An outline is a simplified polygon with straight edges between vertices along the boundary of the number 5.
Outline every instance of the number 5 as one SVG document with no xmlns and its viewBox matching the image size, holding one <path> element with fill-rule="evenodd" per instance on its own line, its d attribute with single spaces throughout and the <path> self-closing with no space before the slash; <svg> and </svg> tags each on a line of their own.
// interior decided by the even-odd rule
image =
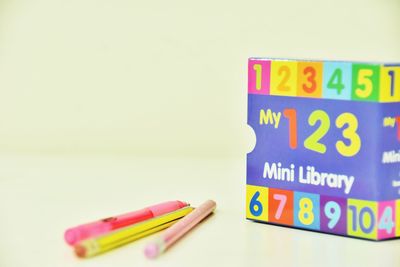
<svg viewBox="0 0 400 267">
<path fill-rule="evenodd" d="M 360 69 L 358 73 L 358 77 L 357 81 L 358 87 L 355 91 L 356 95 L 361 98 L 368 98 L 371 94 L 373 90 L 373 84 L 372 80 L 373 70 L 369 69 Z"/>
</svg>

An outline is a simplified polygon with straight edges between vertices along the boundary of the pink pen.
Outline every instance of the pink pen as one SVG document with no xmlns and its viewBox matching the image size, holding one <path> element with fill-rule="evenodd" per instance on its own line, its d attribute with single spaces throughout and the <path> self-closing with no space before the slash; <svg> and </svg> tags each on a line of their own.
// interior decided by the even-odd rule
<svg viewBox="0 0 400 267">
<path fill-rule="evenodd" d="M 147 245 L 144 252 L 148 258 L 155 258 L 177 241 L 180 238 L 190 230 L 211 213 L 215 210 L 216 206 L 215 202 L 211 200 L 207 200 L 207 201 L 190 213 L 184 217 L 178 222 L 166 230 L 161 237 L 154 242 Z"/>
<path fill-rule="evenodd" d="M 134 224 L 140 222 L 180 209 L 189 205 L 187 203 L 179 201 L 169 201 L 162 203 L 144 208 L 140 210 L 116 216 L 107 218 L 97 221 L 77 226 L 66 230 L 64 237 L 66 242 L 70 245 L 74 245 L 80 241 L 86 239 L 90 237 L 95 237 L 113 230 Z"/>
</svg>

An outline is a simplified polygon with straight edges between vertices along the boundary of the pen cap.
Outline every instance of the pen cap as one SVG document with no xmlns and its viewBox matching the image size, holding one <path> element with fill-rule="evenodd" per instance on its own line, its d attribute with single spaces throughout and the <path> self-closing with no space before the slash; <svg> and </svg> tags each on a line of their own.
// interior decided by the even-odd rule
<svg viewBox="0 0 400 267">
<path fill-rule="evenodd" d="M 94 222 L 92 223 L 91 223 L 72 228 L 66 230 L 64 237 L 65 241 L 70 245 L 73 245 L 80 241 L 92 236 L 97 235 L 104 232 L 109 230 L 110 226 L 106 224 L 104 224 L 100 222 Z"/>
<path fill-rule="evenodd" d="M 162 203 L 149 207 L 149 208 L 155 217 L 163 214 L 168 213 L 181 208 L 188 206 L 188 204 L 184 202 L 180 201 L 176 200 L 178 201 L 170 201 Z"/>
</svg>

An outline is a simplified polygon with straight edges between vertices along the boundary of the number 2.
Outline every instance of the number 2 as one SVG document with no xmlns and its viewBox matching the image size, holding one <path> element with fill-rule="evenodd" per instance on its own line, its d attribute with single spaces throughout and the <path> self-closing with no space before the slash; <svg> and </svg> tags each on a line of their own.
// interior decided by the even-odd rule
<svg viewBox="0 0 400 267">
<path fill-rule="evenodd" d="M 281 81 L 278 85 L 278 88 L 276 88 L 280 91 L 290 91 L 290 87 L 287 84 L 289 80 L 291 72 L 288 66 L 283 66 L 279 68 L 278 74 L 279 76 L 283 76 Z"/>
<path fill-rule="evenodd" d="M 326 152 L 326 146 L 323 144 L 318 142 L 326 135 L 326 134 L 329 130 L 330 126 L 330 119 L 327 113 L 321 110 L 317 110 L 313 112 L 312 112 L 308 120 L 309 125 L 313 126 L 318 122 L 316 121 L 320 121 L 320 125 L 315 132 L 314 132 L 304 141 L 304 145 L 307 149 L 323 154 Z"/>
</svg>

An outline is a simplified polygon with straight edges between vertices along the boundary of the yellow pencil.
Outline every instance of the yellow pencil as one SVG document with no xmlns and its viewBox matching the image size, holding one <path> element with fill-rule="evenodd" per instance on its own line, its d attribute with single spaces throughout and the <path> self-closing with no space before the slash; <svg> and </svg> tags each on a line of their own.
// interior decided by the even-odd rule
<svg viewBox="0 0 400 267">
<path fill-rule="evenodd" d="M 114 231 L 96 238 L 93 238 L 82 241 L 74 246 L 75 252 L 77 256 L 85 258 L 93 256 L 123 245 L 166 228 L 177 222 L 181 218 L 189 213 L 194 209 L 191 207 L 186 207 L 175 211 L 143 222 Z"/>
</svg>

